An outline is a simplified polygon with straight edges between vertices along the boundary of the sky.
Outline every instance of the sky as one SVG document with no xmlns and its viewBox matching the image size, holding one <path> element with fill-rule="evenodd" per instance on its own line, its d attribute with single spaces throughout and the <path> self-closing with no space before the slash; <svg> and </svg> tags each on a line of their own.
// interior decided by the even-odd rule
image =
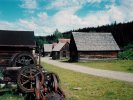
<svg viewBox="0 0 133 100">
<path fill-rule="evenodd" d="M 133 21 L 133 12 L 132 14 L 133 8 L 133 0 L 0 0 L 0 30 L 19 30 L 30 31 L 34 31 L 35 35 L 40 36 L 44 36 L 52 34 L 57 28 L 60 32 L 64 32 L 76 29 L 87 27 L 94 27 L 109 24 L 111 24 L 115 22 L 120 23 Z"/>
</svg>

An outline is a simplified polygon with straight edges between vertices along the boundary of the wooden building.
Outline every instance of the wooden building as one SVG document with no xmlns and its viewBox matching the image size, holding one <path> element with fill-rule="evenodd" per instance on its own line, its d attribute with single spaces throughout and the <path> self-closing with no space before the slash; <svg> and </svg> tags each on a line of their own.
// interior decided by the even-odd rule
<svg viewBox="0 0 133 100">
<path fill-rule="evenodd" d="M 52 59 L 60 59 L 69 58 L 69 43 L 68 42 L 64 43 L 59 42 L 53 49 L 52 54 Z"/>
<path fill-rule="evenodd" d="M 44 56 L 50 56 L 52 51 L 52 44 L 44 44 Z"/>
<path fill-rule="evenodd" d="M 112 59 L 117 58 L 118 54 L 118 53 L 120 50 L 120 48 L 118 46 L 111 33 L 93 33 L 77 32 L 73 32 L 71 36 L 70 45 L 69 44 L 70 52 L 70 60 L 73 61 L 83 60 L 98 59 Z"/>
<path fill-rule="evenodd" d="M 53 44 L 52 42 L 52 49 L 59 43 L 54 42 Z"/>
<path fill-rule="evenodd" d="M 15 31 L 11 30 L 13 31 L 9 30 L 0 30 L 0 67 L 9 67 L 13 64 L 11 64 L 12 61 L 11 60 L 16 56 L 18 55 L 16 54 L 27 53 L 32 55 L 32 51 L 35 49 L 36 45 L 34 39 L 34 32 L 32 31 Z"/>
<path fill-rule="evenodd" d="M 70 43 L 70 39 L 61 38 L 57 40 L 61 43 L 66 43 L 66 42 Z"/>
</svg>

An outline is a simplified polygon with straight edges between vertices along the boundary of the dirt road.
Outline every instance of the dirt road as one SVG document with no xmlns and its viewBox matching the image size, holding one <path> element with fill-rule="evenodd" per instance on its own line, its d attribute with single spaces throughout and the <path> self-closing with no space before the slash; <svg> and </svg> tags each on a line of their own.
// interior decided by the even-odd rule
<svg viewBox="0 0 133 100">
<path fill-rule="evenodd" d="M 52 60 L 51 58 L 45 57 L 41 59 L 42 62 L 46 62 L 46 63 L 54 65 L 61 68 L 72 70 L 78 72 L 84 73 L 97 76 L 106 77 L 107 78 L 116 79 L 129 82 L 133 82 L 133 74 L 131 73 L 127 73 L 123 72 L 113 71 L 105 70 L 97 69 L 86 67 L 83 66 L 70 63 L 68 63 L 60 62 L 56 60 Z"/>
</svg>

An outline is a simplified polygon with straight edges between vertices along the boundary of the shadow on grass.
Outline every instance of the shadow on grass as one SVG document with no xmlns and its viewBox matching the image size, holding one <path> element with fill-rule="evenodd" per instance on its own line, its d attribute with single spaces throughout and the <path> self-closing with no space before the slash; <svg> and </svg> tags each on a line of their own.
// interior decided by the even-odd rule
<svg viewBox="0 0 133 100">
<path fill-rule="evenodd" d="M 66 60 L 62 60 L 59 62 L 68 63 L 76 63 L 77 61 Z"/>
</svg>

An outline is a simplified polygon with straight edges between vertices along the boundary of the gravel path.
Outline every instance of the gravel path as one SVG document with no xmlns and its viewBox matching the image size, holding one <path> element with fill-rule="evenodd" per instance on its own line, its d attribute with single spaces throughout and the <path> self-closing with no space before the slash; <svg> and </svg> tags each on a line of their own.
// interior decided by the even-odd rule
<svg viewBox="0 0 133 100">
<path fill-rule="evenodd" d="M 97 69 L 86 67 L 83 66 L 70 63 L 68 63 L 60 62 L 56 60 L 52 60 L 51 58 L 45 57 L 46 58 L 42 58 L 41 61 L 44 62 L 54 65 L 61 68 L 72 70 L 78 72 L 84 73 L 92 75 L 104 77 L 114 79 L 116 79 L 129 82 L 133 82 L 133 74 L 131 73 L 127 73 L 123 72 L 113 71 L 105 70 Z"/>
</svg>

